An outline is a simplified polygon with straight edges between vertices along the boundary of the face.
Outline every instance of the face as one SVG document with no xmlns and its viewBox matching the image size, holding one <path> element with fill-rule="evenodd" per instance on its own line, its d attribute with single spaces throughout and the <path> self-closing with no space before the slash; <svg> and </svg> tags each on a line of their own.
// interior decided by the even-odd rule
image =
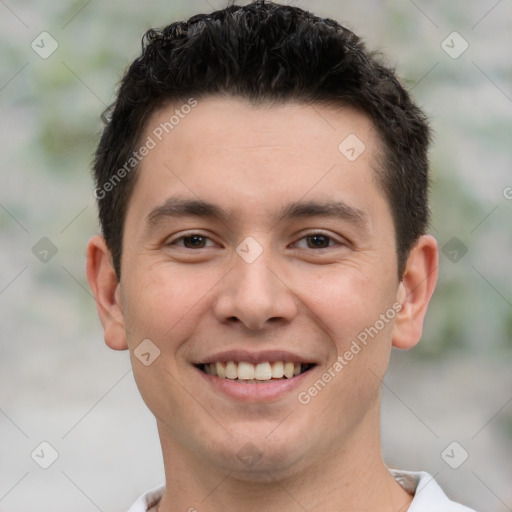
<svg viewBox="0 0 512 512">
<path fill-rule="evenodd" d="M 143 159 L 125 221 L 121 277 L 116 293 L 123 330 L 114 344 L 119 349 L 126 341 L 131 353 L 135 378 L 144 399 L 156 417 L 163 444 L 181 456 L 242 474 L 294 471 L 342 452 L 378 435 L 379 386 L 386 369 L 404 291 L 397 275 L 394 229 L 390 210 L 375 175 L 378 138 L 370 120 L 355 111 L 303 105 L 253 106 L 239 99 L 205 98 L 159 140 L 153 132 L 175 113 L 176 104 L 160 110 L 149 120 L 143 142 L 149 136 L 157 143 Z M 144 365 L 136 355 L 143 339 L 146 355 Z"/>
</svg>

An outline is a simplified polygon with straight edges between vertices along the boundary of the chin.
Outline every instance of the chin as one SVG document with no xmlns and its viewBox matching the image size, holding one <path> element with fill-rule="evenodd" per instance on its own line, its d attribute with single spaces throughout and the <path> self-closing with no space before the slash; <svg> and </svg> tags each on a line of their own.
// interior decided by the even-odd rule
<svg viewBox="0 0 512 512">
<path fill-rule="evenodd" d="M 232 473 L 231 477 L 248 482 L 274 482 L 276 478 L 285 478 L 300 472 L 302 465 L 301 461 L 306 461 L 306 448 L 303 437 L 296 438 L 293 434 L 283 429 L 279 436 L 271 431 L 266 424 L 266 428 L 256 428 L 245 428 L 243 434 L 235 435 L 222 445 L 217 447 L 217 453 L 213 458 L 226 470 Z"/>
</svg>

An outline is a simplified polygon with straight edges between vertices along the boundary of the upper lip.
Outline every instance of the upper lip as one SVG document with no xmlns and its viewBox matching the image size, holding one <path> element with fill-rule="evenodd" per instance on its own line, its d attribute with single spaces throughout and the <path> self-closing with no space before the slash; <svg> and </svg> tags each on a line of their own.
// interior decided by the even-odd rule
<svg viewBox="0 0 512 512">
<path fill-rule="evenodd" d="M 272 362 L 279 361 L 306 364 L 316 364 L 313 358 L 305 357 L 299 355 L 285 350 L 273 350 L 259 351 L 259 352 L 236 349 L 219 352 L 208 356 L 194 364 L 203 364 L 232 361 L 241 362 L 241 361 L 256 364 L 264 362 Z"/>
</svg>

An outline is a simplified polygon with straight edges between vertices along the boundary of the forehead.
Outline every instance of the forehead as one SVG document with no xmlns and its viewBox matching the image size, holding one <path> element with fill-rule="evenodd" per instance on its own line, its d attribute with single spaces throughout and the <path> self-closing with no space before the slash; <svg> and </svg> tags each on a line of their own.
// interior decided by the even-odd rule
<svg viewBox="0 0 512 512">
<path fill-rule="evenodd" d="M 379 194 L 374 170 L 379 140 L 372 122 L 364 115 L 352 109 L 335 109 L 320 105 L 307 105 L 294 103 L 253 105 L 244 100 L 235 98 L 208 97 L 165 106 L 154 113 L 148 121 L 141 141 L 152 148 L 142 160 L 138 170 L 139 174 L 132 199 L 137 203 L 140 211 L 151 209 L 164 202 L 171 193 L 239 208 L 252 208 L 254 212 L 263 212 L 274 204 L 295 201 L 303 197 L 330 196 L 349 191 L 354 196 L 366 196 L 370 189 Z M 355 199 L 345 197 L 348 204 Z"/>
<path fill-rule="evenodd" d="M 171 103 L 156 110 L 146 124 L 144 134 L 153 138 L 157 144 L 168 146 L 173 143 L 189 142 L 193 132 L 197 135 L 196 142 L 204 146 L 215 144 L 218 148 L 229 145 L 230 150 L 239 149 L 258 148 L 258 143 L 265 143 L 267 147 L 271 147 L 274 141 L 284 143 L 299 152 L 310 149 L 317 151 L 329 149 L 337 155 L 340 150 L 339 145 L 349 135 L 357 137 L 370 149 L 379 142 L 379 138 L 372 122 L 367 115 L 353 108 L 328 106 L 321 104 L 307 104 L 295 102 L 272 103 L 266 102 L 255 104 L 246 99 L 229 96 L 209 96 L 197 100 L 193 98 L 179 102 Z"/>
</svg>

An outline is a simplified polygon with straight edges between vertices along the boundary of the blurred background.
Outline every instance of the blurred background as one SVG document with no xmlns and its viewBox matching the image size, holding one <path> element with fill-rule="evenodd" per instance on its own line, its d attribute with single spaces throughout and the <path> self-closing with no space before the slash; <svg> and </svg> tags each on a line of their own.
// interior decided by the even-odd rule
<svg viewBox="0 0 512 512">
<path fill-rule="evenodd" d="M 88 0 L 57 2 L 0 0 L 0 123 L 1 127 L 0 244 L 0 512 L 124 511 L 140 493 L 163 482 L 163 468 L 154 420 L 138 396 L 126 352 L 112 352 L 105 346 L 94 303 L 85 278 L 85 249 L 88 238 L 98 230 L 89 163 L 101 130 L 100 114 L 113 99 L 115 88 L 127 65 L 140 53 L 140 37 L 149 28 L 226 6 L 224 0 L 155 0 L 145 6 L 137 2 Z M 365 0 L 360 2 L 313 0 L 289 2 L 324 16 L 338 19 L 365 39 L 369 47 L 382 51 L 431 120 L 436 137 L 432 151 L 432 232 L 441 246 L 440 281 L 427 318 L 423 341 L 410 352 L 395 351 L 383 388 L 383 454 L 390 467 L 431 472 L 451 497 L 482 512 L 512 511 L 512 143 L 512 64 L 512 3 L 508 0 L 435 1 L 417 0 Z"/>
</svg>

